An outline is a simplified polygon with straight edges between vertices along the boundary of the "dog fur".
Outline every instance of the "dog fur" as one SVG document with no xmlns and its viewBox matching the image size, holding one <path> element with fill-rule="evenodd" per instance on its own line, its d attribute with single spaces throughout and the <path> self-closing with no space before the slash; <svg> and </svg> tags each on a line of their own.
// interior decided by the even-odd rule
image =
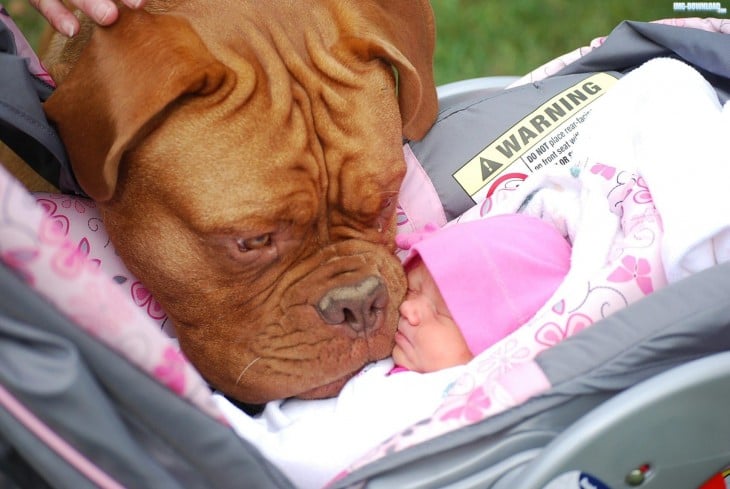
<svg viewBox="0 0 730 489">
<path fill-rule="evenodd" d="M 104 29 L 83 18 L 81 33 L 72 39 L 54 38 L 44 62 L 59 86 L 44 106 L 65 142 L 78 183 L 99 204 L 112 242 L 128 268 L 148 287 L 172 320 L 183 351 L 212 386 L 241 401 L 255 404 L 291 396 L 318 398 L 336 395 L 344 383 L 367 363 L 390 355 L 405 280 L 393 246 L 397 195 L 405 171 L 401 138 L 421 139 L 435 119 L 437 104 L 432 71 L 434 36 L 433 16 L 428 0 L 215 1 L 151 0 L 143 11 L 121 9 L 119 21 Z"/>
</svg>

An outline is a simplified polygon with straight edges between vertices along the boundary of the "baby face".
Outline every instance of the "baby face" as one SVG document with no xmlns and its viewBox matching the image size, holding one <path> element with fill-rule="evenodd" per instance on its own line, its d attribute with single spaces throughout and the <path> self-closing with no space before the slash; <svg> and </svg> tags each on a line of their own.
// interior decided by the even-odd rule
<svg viewBox="0 0 730 489">
<path fill-rule="evenodd" d="M 392 356 L 396 364 L 418 372 L 430 372 L 467 363 L 473 356 L 466 343 L 458 326 L 454 321 L 433 278 L 420 258 L 415 258 L 406 271 L 408 286 L 408 290 L 405 299 L 399 308 L 400 316 L 395 339 L 395 345 Z"/>
</svg>

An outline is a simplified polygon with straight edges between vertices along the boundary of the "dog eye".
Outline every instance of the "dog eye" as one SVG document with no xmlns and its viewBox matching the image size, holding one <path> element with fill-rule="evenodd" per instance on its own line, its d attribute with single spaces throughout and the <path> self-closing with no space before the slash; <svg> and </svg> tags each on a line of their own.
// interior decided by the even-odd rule
<svg viewBox="0 0 730 489">
<path fill-rule="evenodd" d="M 236 239 L 236 243 L 238 247 L 239 251 L 244 252 L 250 251 L 257 250 L 270 246 L 272 242 L 272 235 L 269 233 L 250 238 L 240 238 Z"/>
</svg>

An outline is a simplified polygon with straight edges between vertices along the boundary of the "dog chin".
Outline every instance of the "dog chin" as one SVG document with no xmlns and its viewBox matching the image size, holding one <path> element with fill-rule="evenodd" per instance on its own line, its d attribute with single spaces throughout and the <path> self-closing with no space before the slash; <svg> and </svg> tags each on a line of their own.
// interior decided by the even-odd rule
<svg viewBox="0 0 730 489">
<path fill-rule="evenodd" d="M 330 398 L 338 395 L 346 383 L 353 377 L 363 369 L 361 368 L 325 385 L 319 386 L 299 394 L 296 397 L 300 399 L 309 400 Z"/>
</svg>

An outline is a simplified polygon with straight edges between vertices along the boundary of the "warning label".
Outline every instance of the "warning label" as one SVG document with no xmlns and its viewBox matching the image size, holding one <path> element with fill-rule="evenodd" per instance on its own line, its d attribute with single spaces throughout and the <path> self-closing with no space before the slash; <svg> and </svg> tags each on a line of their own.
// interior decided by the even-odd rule
<svg viewBox="0 0 730 489">
<path fill-rule="evenodd" d="M 597 73 L 558 94 L 521 120 L 454 173 L 453 177 L 475 202 L 487 196 L 500 179 L 498 177 L 509 168 L 509 174 L 530 174 L 549 164 L 564 165 L 569 164 L 572 153 L 571 149 L 577 137 L 577 129 L 590 113 L 590 104 L 601 96 L 616 82 L 617 78 L 607 73 Z"/>
</svg>

